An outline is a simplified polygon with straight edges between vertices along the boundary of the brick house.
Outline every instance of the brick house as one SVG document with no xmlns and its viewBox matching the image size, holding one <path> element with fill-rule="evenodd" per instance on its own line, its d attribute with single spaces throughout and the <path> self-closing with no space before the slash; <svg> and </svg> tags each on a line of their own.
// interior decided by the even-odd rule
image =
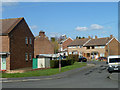
<svg viewBox="0 0 120 90">
<path fill-rule="evenodd" d="M 79 56 L 83 56 L 89 59 L 95 59 L 99 57 L 107 57 L 109 55 L 120 55 L 120 49 L 119 51 L 120 44 L 118 40 L 114 37 L 111 35 L 110 36 L 110 37 L 101 38 L 97 38 L 97 37 L 96 35 L 94 39 L 89 37 L 90 38 L 81 39 L 77 39 L 72 42 L 68 47 L 68 53 L 71 54 L 78 54 Z"/>
<path fill-rule="evenodd" d="M 95 59 L 99 57 L 107 57 L 109 55 L 120 55 L 120 51 L 119 50 L 120 44 L 118 40 L 114 37 L 111 35 L 110 36 L 110 37 L 101 38 L 97 38 L 97 36 L 95 36 L 95 39 L 91 39 L 89 42 L 84 45 L 85 49 L 85 53 L 84 51 L 85 55 L 85 57 L 89 58 L 90 59 L 95 58 Z"/>
<path fill-rule="evenodd" d="M 5 19 L 1 19 L 0 21 L 2 24 L 2 28 L 0 28 L 0 43 L 1 41 L 0 48 L 1 46 L 0 51 L 0 70 L 11 70 L 15 69 L 28 67 L 32 67 L 32 59 L 34 56 L 34 37 L 27 24 L 24 18 L 23 17 L 21 18 L 17 18 Z"/>
<path fill-rule="evenodd" d="M 65 40 L 60 41 L 59 46 L 59 52 L 62 54 L 60 55 L 65 55 L 63 54 L 68 55 L 68 47 L 67 47 L 73 40 L 73 39 L 69 37 L 70 38 L 66 38 Z"/>
<path fill-rule="evenodd" d="M 82 47 L 91 39 L 89 38 L 86 38 L 82 39 L 77 39 L 71 42 L 68 46 L 68 54 L 78 54 L 80 56 L 84 56 L 85 47 Z"/>
<path fill-rule="evenodd" d="M 54 54 L 54 47 L 50 41 L 49 42 L 48 36 L 47 38 L 44 31 L 40 31 L 39 34 L 39 36 L 36 36 L 34 42 L 34 57 L 36 57 L 36 55 L 43 54 Z"/>
</svg>

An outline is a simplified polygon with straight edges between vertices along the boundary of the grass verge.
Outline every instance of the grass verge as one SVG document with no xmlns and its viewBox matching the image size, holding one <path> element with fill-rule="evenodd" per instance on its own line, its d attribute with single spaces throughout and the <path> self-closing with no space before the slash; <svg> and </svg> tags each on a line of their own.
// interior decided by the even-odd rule
<svg viewBox="0 0 120 90">
<path fill-rule="evenodd" d="M 23 73 L 2 73 L 2 78 L 13 78 L 26 77 L 39 76 L 46 76 L 58 74 L 62 72 L 63 72 L 74 69 L 79 68 L 80 68 L 87 65 L 86 63 L 82 62 L 83 63 L 76 62 L 72 65 L 66 66 L 61 68 L 61 72 L 59 72 L 59 68 L 54 68 L 42 70 L 30 71 Z"/>
</svg>

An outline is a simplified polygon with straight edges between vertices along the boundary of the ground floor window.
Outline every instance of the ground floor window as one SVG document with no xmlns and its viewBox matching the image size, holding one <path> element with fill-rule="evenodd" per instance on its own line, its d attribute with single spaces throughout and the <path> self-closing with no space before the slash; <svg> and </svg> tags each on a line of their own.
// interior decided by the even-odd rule
<svg viewBox="0 0 120 90">
<path fill-rule="evenodd" d="M 106 55 L 104 53 L 100 53 L 100 57 L 104 57 Z"/>
<path fill-rule="evenodd" d="M 90 53 L 87 53 L 87 57 L 90 57 Z"/>
<path fill-rule="evenodd" d="M 69 52 L 69 54 L 72 54 L 72 52 Z"/>
<path fill-rule="evenodd" d="M 28 61 L 28 53 L 25 53 L 25 60 Z"/>
<path fill-rule="evenodd" d="M 76 52 L 73 52 L 73 54 L 78 54 L 77 50 Z"/>
</svg>

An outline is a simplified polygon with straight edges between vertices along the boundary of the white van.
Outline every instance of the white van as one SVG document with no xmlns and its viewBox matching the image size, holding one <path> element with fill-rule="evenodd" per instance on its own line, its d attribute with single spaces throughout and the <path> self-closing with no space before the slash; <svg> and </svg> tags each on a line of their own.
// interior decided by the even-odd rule
<svg viewBox="0 0 120 90">
<path fill-rule="evenodd" d="M 120 71 L 120 55 L 116 55 L 112 56 L 108 56 L 108 62 L 107 60 L 108 66 L 108 72 L 111 73 L 114 71 Z"/>
</svg>

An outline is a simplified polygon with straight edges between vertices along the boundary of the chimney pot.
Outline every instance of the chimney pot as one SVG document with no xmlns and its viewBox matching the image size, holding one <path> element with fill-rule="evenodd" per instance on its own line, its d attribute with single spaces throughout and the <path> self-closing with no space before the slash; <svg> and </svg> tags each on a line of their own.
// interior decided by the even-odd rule
<svg viewBox="0 0 120 90">
<path fill-rule="evenodd" d="M 97 39 L 97 36 L 95 36 L 95 39 Z"/>
<path fill-rule="evenodd" d="M 40 31 L 39 34 L 40 35 L 38 36 L 45 37 L 45 32 L 44 31 Z"/>
<path fill-rule="evenodd" d="M 112 36 L 114 35 L 110 35 L 110 38 L 114 37 Z"/>
<path fill-rule="evenodd" d="M 88 36 L 89 39 L 92 39 L 90 38 L 92 37 Z"/>
</svg>

